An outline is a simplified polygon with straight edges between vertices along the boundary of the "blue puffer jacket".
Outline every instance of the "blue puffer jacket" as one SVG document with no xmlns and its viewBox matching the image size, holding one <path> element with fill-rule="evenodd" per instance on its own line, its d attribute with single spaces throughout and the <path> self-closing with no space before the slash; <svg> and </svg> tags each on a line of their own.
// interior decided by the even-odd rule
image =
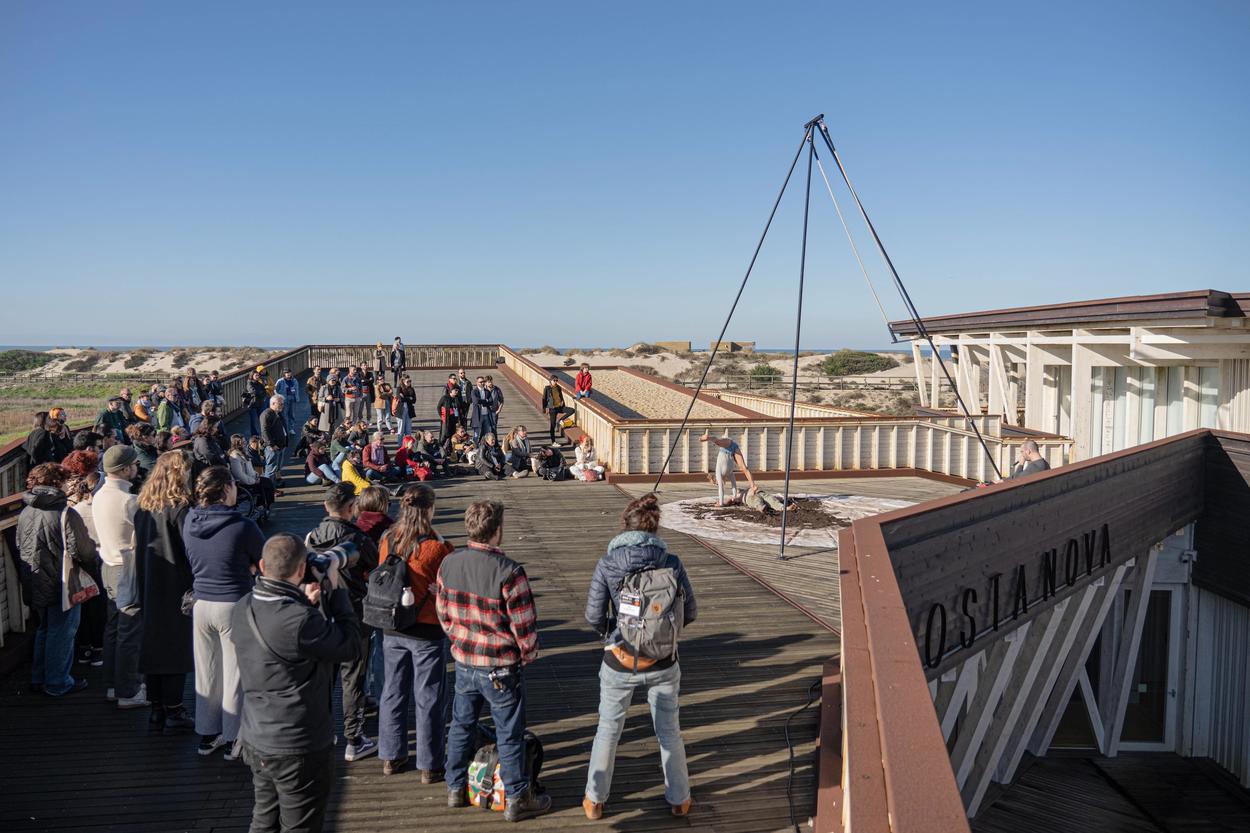
<svg viewBox="0 0 1250 833">
<path fill-rule="evenodd" d="M 612 646 L 620 642 L 620 634 L 616 627 L 616 610 L 619 603 L 619 589 L 627 574 L 648 568 L 672 568 L 676 572 L 683 596 L 684 610 L 684 627 L 696 620 L 697 608 L 694 592 L 684 567 L 678 557 L 668 551 L 665 542 L 654 534 L 641 531 L 626 531 L 615 537 L 609 544 L 607 554 L 600 559 L 595 569 L 588 594 L 585 616 L 588 623 L 605 636 L 605 645 Z"/>
</svg>

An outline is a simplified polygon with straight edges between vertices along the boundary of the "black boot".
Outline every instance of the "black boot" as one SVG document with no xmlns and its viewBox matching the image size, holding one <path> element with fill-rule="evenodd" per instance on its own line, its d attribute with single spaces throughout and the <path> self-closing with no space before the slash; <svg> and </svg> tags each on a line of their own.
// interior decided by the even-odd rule
<svg viewBox="0 0 1250 833">
<path fill-rule="evenodd" d="M 154 705 L 151 710 L 148 721 L 148 725 L 149 731 L 160 732 L 163 728 L 166 715 L 165 708 Z"/>
<path fill-rule="evenodd" d="M 535 795 L 532 790 L 528 790 L 516 798 L 508 797 L 506 801 L 504 817 L 507 822 L 517 822 L 544 814 L 551 810 L 551 797 L 545 794 Z"/>
</svg>

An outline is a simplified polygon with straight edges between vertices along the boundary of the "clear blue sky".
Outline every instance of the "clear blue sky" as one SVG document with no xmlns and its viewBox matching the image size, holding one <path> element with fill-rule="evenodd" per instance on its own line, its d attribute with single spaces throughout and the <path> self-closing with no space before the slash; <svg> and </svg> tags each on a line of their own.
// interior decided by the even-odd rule
<svg viewBox="0 0 1250 833">
<path fill-rule="evenodd" d="M 684 3 L 3 3 L 0 10 L 0 340 L 7 343 L 188 344 L 370 341 L 402 333 L 407 341 L 582 345 L 715 336 L 807 118 L 823 110 L 854 180 L 923 314 L 1206 287 L 1250 291 L 1250 6 L 1241 1 L 1016 4 Z M 815 191 L 804 345 L 881 346 L 889 342 L 823 191 Z M 795 189 L 778 221 L 729 336 L 775 346 L 792 342 L 802 202 Z"/>
</svg>

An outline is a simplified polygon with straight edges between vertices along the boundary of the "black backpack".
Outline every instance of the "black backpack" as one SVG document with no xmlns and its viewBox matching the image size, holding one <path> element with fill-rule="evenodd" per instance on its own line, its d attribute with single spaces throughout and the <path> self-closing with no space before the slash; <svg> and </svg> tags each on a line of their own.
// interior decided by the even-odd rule
<svg viewBox="0 0 1250 833">
<path fill-rule="evenodd" d="M 367 590 L 363 603 L 363 622 L 367 625 L 389 631 L 406 629 L 416 623 L 420 606 L 416 604 L 406 606 L 402 604 L 403 592 L 409 587 L 407 559 L 397 555 L 388 555 L 384 562 L 371 572 L 368 579 Z"/>
</svg>

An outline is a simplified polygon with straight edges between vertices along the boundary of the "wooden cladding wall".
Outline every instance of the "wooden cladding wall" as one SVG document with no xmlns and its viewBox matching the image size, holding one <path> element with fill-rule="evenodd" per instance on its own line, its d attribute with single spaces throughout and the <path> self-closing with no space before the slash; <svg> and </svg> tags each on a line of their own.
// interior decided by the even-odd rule
<svg viewBox="0 0 1250 833">
<path fill-rule="evenodd" d="M 1203 507 L 1205 454 L 1211 435 L 1206 431 L 1197 431 L 971 494 L 948 498 L 878 518 L 921 656 L 931 680 L 984 647 L 980 640 L 992 633 L 998 637 L 1040 614 L 1116 565 L 1147 552 L 1147 548 L 1200 516 Z M 1017 605 L 1021 575 L 1024 580 L 1023 605 Z"/>
<path fill-rule="evenodd" d="M 1196 543 L 1198 557 L 1193 566 L 1192 579 L 1195 585 L 1250 607 L 1250 508 L 1250 439 L 1217 434 L 1211 438 L 1206 450 L 1205 485 L 1205 507 L 1196 527 Z"/>
</svg>

